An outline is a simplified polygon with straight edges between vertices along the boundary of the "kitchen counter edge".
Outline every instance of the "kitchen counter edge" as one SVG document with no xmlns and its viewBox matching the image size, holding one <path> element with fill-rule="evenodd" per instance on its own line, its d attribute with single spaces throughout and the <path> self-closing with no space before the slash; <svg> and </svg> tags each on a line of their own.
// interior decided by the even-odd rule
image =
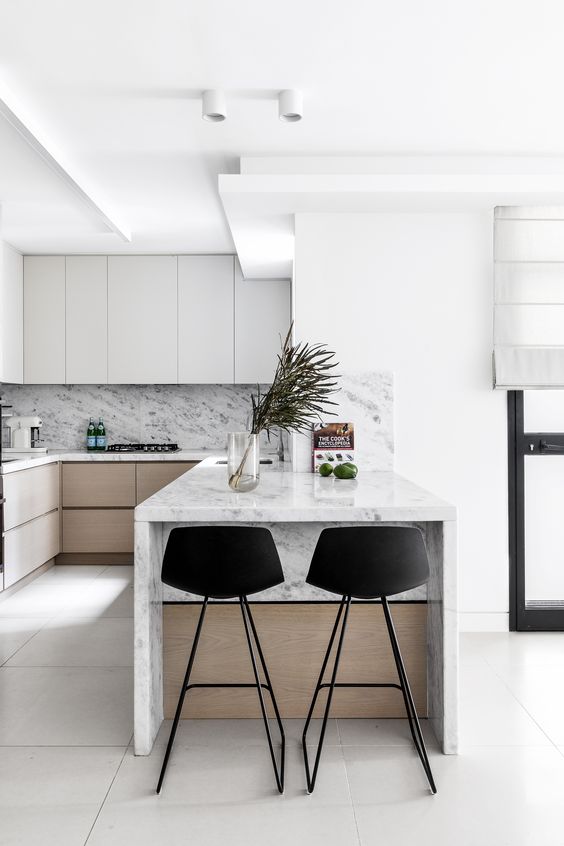
<svg viewBox="0 0 564 846">
<path fill-rule="evenodd" d="M 226 455 L 220 450 L 182 450 L 172 453 L 142 453 L 91 452 L 76 450 L 54 450 L 46 453 L 15 459 L 1 465 L 1 475 L 7 475 L 11 473 L 52 463 L 63 462 L 160 462 L 164 461 L 173 462 L 199 462 L 209 458 L 221 458 Z"/>
</svg>

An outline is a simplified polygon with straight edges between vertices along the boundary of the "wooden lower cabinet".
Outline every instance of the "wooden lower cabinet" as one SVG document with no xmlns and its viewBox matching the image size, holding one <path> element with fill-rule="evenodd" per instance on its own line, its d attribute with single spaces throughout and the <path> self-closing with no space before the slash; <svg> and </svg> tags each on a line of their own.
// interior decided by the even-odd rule
<svg viewBox="0 0 564 846">
<path fill-rule="evenodd" d="M 196 462 L 157 461 L 153 462 L 126 462 L 97 461 L 93 462 L 64 463 L 62 469 L 62 548 L 58 563 L 100 563 L 111 564 L 132 563 L 134 544 L 134 506 L 147 498 L 195 466 Z"/>
<path fill-rule="evenodd" d="M 62 553 L 128 553 L 133 552 L 134 544 L 134 525 L 132 509 L 63 509 Z"/>
<path fill-rule="evenodd" d="M 137 464 L 137 484 L 136 503 L 139 504 L 195 466 L 197 462 L 168 462 L 150 462 Z"/>
<path fill-rule="evenodd" d="M 95 462 L 87 463 L 62 463 L 62 507 L 84 507 L 88 508 L 103 507 L 107 508 L 116 507 L 133 507 L 135 503 L 135 488 L 136 472 L 134 463 L 120 462 Z"/>
<path fill-rule="evenodd" d="M 305 719 L 337 612 L 337 605 L 321 603 L 258 603 L 251 606 L 282 717 Z M 252 682 L 253 678 L 239 604 L 211 604 L 207 611 L 191 682 Z M 338 681 L 397 682 L 397 675 L 381 605 L 354 604 L 351 608 L 339 671 Z M 198 605 L 169 604 L 164 606 L 164 712 L 166 718 L 173 718 L 200 609 Z M 427 608 L 425 603 L 395 603 L 390 607 L 419 716 L 427 716 L 426 663 L 426 630 Z M 255 690 L 217 689 L 196 689 L 187 695 L 182 718 L 259 718 L 260 711 Z M 358 689 L 338 689 L 333 698 L 332 717 L 405 717 L 402 693 L 395 689 Z M 320 694 L 316 716 L 320 716 L 326 697 Z"/>
<path fill-rule="evenodd" d="M 4 588 L 8 588 L 45 563 L 56 556 L 59 551 L 59 513 L 57 510 L 36 518 L 22 525 L 7 531 L 4 536 Z"/>
</svg>

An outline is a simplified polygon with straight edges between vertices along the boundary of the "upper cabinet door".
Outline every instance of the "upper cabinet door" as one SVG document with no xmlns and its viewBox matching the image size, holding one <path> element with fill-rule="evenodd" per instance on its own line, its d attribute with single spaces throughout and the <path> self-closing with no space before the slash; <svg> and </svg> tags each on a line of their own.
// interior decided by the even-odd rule
<svg viewBox="0 0 564 846">
<path fill-rule="evenodd" d="M 24 384 L 60 384 L 65 382 L 65 256 L 26 256 L 24 260 Z"/>
<path fill-rule="evenodd" d="M 177 260 L 175 256 L 109 256 L 108 261 L 108 382 L 116 384 L 177 383 Z"/>
<path fill-rule="evenodd" d="M 0 242 L 0 382 L 16 383 L 21 384 L 23 380 L 23 260 L 21 255 L 10 246 Z"/>
<path fill-rule="evenodd" d="M 72 384 L 103 384 L 108 382 L 107 339 L 108 300 L 107 289 L 107 256 L 67 256 L 66 261 L 66 382 Z"/>
<path fill-rule="evenodd" d="M 234 256 L 178 256 L 178 383 L 233 383 L 234 379 Z"/>
<path fill-rule="evenodd" d="M 236 262 L 235 281 L 235 383 L 270 383 L 273 378 L 281 345 L 290 327 L 291 315 L 291 284 L 289 280 L 244 281 L 238 262 Z"/>
</svg>

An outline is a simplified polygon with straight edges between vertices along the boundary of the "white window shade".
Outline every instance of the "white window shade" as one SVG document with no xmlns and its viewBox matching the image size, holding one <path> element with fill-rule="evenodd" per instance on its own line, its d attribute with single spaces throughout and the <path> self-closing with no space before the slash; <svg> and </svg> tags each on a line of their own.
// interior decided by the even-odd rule
<svg viewBox="0 0 564 846">
<path fill-rule="evenodd" d="M 564 388 L 564 209 L 534 209 L 500 208 L 496 210 L 495 229 L 494 373 L 494 384 L 497 389 Z"/>
</svg>

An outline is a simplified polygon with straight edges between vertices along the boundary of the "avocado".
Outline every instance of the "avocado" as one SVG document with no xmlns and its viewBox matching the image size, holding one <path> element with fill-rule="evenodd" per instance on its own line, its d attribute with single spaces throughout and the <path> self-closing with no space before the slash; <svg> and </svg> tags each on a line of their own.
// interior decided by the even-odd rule
<svg viewBox="0 0 564 846">
<path fill-rule="evenodd" d="M 334 474 L 336 478 L 344 480 L 354 480 L 358 472 L 356 466 L 352 465 L 340 464 L 342 465 L 337 465 L 334 469 Z"/>
<path fill-rule="evenodd" d="M 333 472 L 333 468 L 331 464 L 325 462 L 319 466 L 319 474 L 324 477 L 330 476 Z"/>
</svg>

